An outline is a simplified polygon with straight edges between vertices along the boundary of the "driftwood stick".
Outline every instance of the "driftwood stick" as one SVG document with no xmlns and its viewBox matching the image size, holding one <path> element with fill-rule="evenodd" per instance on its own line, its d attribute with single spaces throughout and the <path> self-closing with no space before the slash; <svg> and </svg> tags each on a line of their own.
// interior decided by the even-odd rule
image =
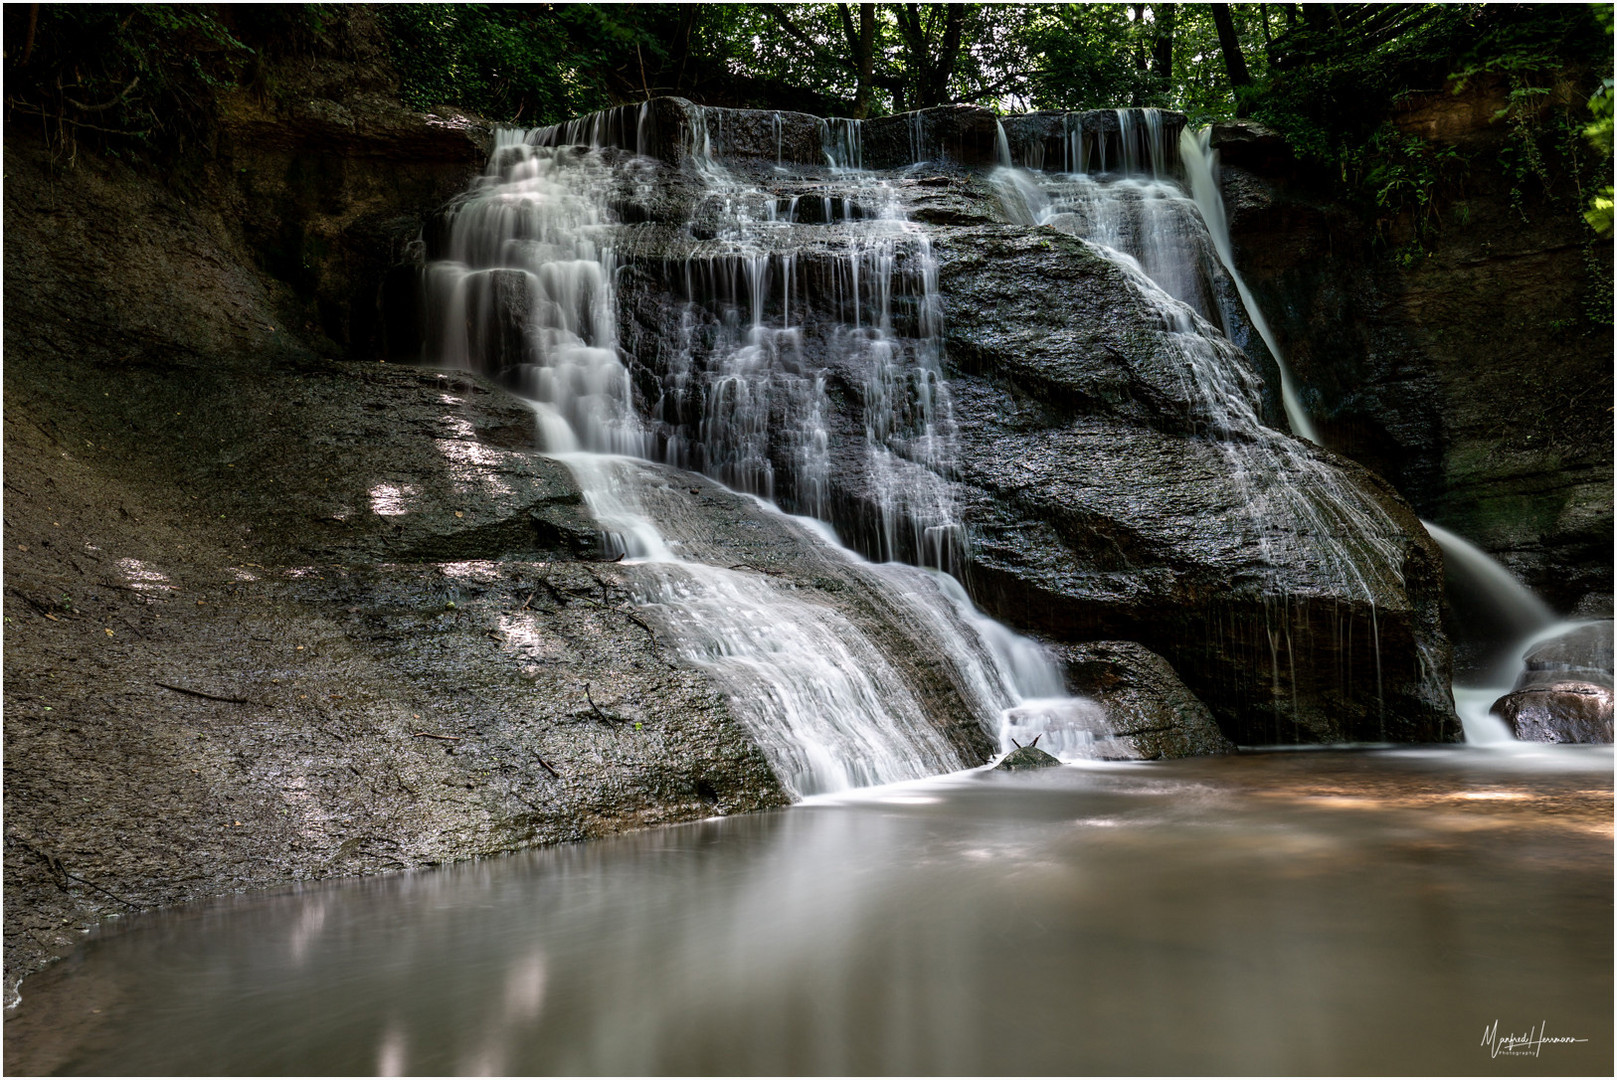
<svg viewBox="0 0 1617 1080">
<path fill-rule="evenodd" d="M 623 610 L 625 617 L 646 631 L 653 641 L 657 640 L 653 628 L 637 615 L 630 611 Z"/>
<path fill-rule="evenodd" d="M 620 724 L 631 723 L 629 719 L 605 713 L 592 699 L 590 684 L 586 683 L 584 687 L 588 702 L 593 712 L 601 722 L 611 724 Z"/>
<path fill-rule="evenodd" d="M 204 699 L 227 703 L 246 704 L 250 703 L 248 699 L 241 697 L 215 695 L 193 689 L 154 680 L 154 685 L 176 692 Z"/>
<path fill-rule="evenodd" d="M 447 741 L 461 741 L 463 737 L 427 732 L 417 732 L 412 734 L 412 738 L 428 738 Z"/>
<path fill-rule="evenodd" d="M 106 889 L 77 875 L 68 872 L 63 869 L 63 875 L 88 887 L 96 890 L 116 901 L 134 910 L 139 910 L 140 905 L 129 901 Z"/>
</svg>

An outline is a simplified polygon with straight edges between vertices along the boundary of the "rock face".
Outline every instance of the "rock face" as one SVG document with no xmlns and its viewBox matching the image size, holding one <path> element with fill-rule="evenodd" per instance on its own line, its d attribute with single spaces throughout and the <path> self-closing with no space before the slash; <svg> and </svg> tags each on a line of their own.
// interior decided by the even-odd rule
<svg viewBox="0 0 1617 1080">
<path fill-rule="evenodd" d="M 270 279 L 281 321 L 327 353 L 367 355 L 379 352 L 388 329 L 378 300 L 386 271 L 401 261 L 429 214 L 465 188 L 485 161 L 491 129 L 479 118 L 451 108 L 424 115 L 401 108 L 385 41 L 372 13 L 357 6 L 331 18 L 338 56 L 290 57 L 269 64 L 261 85 L 231 89 L 220 97 L 212 154 L 201 171 L 205 190 L 196 197 L 222 214 L 225 228 L 240 230 L 245 256 Z"/>
<path fill-rule="evenodd" d="M 1231 753 L 1236 748 L 1219 730 L 1208 708 L 1190 692 L 1165 660 L 1134 642 L 1100 642 L 1064 645 L 1060 650 L 1070 693 L 1094 699 L 1105 709 L 1115 740 L 1127 748 L 1126 757 L 1151 760 Z"/>
<path fill-rule="evenodd" d="M 662 636 L 632 615 L 624 568 L 599 561 L 598 535 L 567 469 L 533 454 L 533 411 L 483 380 L 445 372 L 325 360 L 279 323 L 282 285 L 257 273 L 213 207 L 189 204 L 148 177 L 92 158 L 54 176 L 42 148 L 8 138 L 5 198 L 6 355 L 5 986 L 69 947 L 96 918 L 228 892 L 334 875 L 397 869 L 785 802 L 777 779 L 711 679 L 671 655 Z"/>
<path fill-rule="evenodd" d="M 1444 702 L 1439 556 L 1408 509 L 1383 481 L 1326 453 L 1296 444 L 1283 465 L 1260 443 L 1212 440 L 1197 430 L 1199 416 L 1188 386 L 1168 366 L 1174 350 L 1143 308 L 1130 306 L 1118 270 L 1071 237 L 1002 227 L 938 239 L 950 361 L 961 366 L 952 384 L 963 449 L 958 471 L 973 541 L 972 586 L 992 611 L 1057 638 L 1129 638 L 1166 657 L 1237 742 L 1395 738 L 1422 741 L 1453 736 Z M 1315 531 L 1328 490 L 1345 490 L 1365 510 L 1347 551 L 1342 536 Z M 1401 671 L 1375 698 L 1377 643 L 1383 669 Z M 1265 491 L 1266 519 L 1250 517 L 1255 486 Z M 1348 583 L 1345 565 L 1381 566 Z M 1374 582 L 1375 601 L 1354 588 Z"/>
<path fill-rule="evenodd" d="M 1491 711 L 1508 723 L 1519 740 L 1557 743 L 1611 743 L 1613 739 L 1613 623 L 1608 620 L 1585 623 L 1535 648 L 1524 658 L 1524 668 L 1512 692 L 1493 704 Z"/>
<path fill-rule="evenodd" d="M 1411 95 L 1396 121 L 1399 127 L 1473 160 L 1460 194 L 1438 191 L 1440 227 L 1424 249 L 1410 246 L 1413 219 L 1385 220 L 1379 250 L 1365 224 L 1330 200 L 1326 184 L 1299 168 L 1279 141 L 1243 124 L 1215 128 L 1237 263 L 1266 310 L 1327 444 L 1388 478 L 1423 516 L 1481 546 L 1563 613 L 1612 594 L 1612 376 L 1610 316 L 1591 321 L 1590 311 L 1610 311 L 1610 284 L 1592 271 L 1611 264 L 1611 245 L 1588 234 L 1571 181 L 1558 175 L 1550 198 L 1536 176 L 1518 180 L 1499 166 L 1512 135 L 1494 116 L 1510 102 L 1504 82 L 1482 78 L 1460 94 Z M 1455 595 L 1450 626 L 1464 670 L 1486 663 L 1485 641 L 1500 634 L 1487 613 Z"/>
</svg>

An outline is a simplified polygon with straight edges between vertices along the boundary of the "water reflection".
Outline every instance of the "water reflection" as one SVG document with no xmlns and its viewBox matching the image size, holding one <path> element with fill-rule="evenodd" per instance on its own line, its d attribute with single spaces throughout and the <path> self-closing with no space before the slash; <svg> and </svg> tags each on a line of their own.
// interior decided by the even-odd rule
<svg viewBox="0 0 1617 1080">
<path fill-rule="evenodd" d="M 141 920 L 22 986 L 23 1006 L 5 1025 L 7 1071 L 86 1073 L 974 1073 L 1468 1073 L 1499 1067 L 1477 1040 L 1487 1023 L 1524 1031 L 1533 1022 L 1589 1042 L 1545 1047 L 1539 1059 L 1512 1059 L 1511 1071 L 1604 1072 L 1612 1057 L 1611 750 L 1565 750 L 1538 763 L 1458 750 L 1251 755 L 1221 760 L 1060 768 L 1032 775 L 977 773 L 818 800 L 782 812 L 706 822 L 446 869 L 208 905 Z"/>
</svg>

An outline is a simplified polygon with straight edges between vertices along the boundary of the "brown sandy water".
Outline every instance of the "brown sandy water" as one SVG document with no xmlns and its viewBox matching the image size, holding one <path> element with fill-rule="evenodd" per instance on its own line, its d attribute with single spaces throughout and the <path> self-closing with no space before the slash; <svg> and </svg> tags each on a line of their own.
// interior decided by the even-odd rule
<svg viewBox="0 0 1617 1080">
<path fill-rule="evenodd" d="M 1271 753 L 1161 763 L 1067 766 L 1031 774 L 976 772 L 495 860 L 196 905 L 127 921 L 21 986 L 22 1003 L 4 1023 L 7 1073 L 1173 1074 L 1610 1074 L 1612 1062 L 1612 754 L 1609 748 L 1461 748 Z M 1511 1046 L 1508 1035 L 1584 1040 Z"/>
</svg>

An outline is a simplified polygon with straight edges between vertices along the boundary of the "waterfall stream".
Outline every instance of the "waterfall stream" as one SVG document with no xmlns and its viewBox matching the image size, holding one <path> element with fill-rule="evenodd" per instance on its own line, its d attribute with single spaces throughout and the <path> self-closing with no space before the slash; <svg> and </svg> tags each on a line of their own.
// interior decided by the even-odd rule
<svg viewBox="0 0 1617 1080">
<path fill-rule="evenodd" d="M 620 336 L 621 277 L 632 258 L 611 206 L 615 187 L 644 182 L 649 161 L 629 155 L 647 140 L 645 111 L 629 107 L 553 128 L 498 133 L 487 171 L 451 211 L 441 252 L 427 272 L 430 359 L 499 374 L 534 403 L 544 450 L 571 467 L 612 552 L 625 557 L 639 611 L 669 635 L 683 660 L 712 672 L 790 793 L 803 795 L 910 779 L 961 768 L 964 762 L 881 639 L 880 625 L 902 626 L 945 672 L 953 704 L 996 740 L 1046 734 L 1046 747 L 1078 757 L 1108 729 L 1096 705 L 1065 697 L 1060 670 L 1039 646 L 979 614 L 947 571 L 961 572 L 961 525 L 945 480 L 953 447 L 950 399 L 940 371 L 941 315 L 936 268 L 924 229 L 905 220 L 882 178 L 860 171 L 858 125 L 826 126 L 824 144 L 833 170 L 810 194 L 785 199 L 729 171 L 721 158 L 724 134 L 700 107 L 692 108 L 688 155 L 698 182 L 684 259 L 669 285 L 681 304 L 659 344 L 665 373 L 641 410 Z M 759 505 L 769 527 L 791 536 L 796 549 L 865 598 L 878 624 L 864 623 L 756 567 L 734 566 L 684 506 L 678 469 L 706 474 L 735 490 L 826 518 L 826 459 L 831 453 L 860 454 L 875 522 L 859 545 L 875 563 L 841 546 L 830 528 Z M 858 386 L 865 405 L 862 445 L 838 445 L 826 427 L 827 364 L 809 361 L 801 344 L 811 333 L 840 377 Z M 784 430 L 792 467 L 781 476 L 767 453 L 767 436 Z M 814 231 L 818 258 L 805 267 L 797 257 L 803 231 Z"/>
<path fill-rule="evenodd" d="M 1079 237 L 1120 270 L 1137 295 L 1169 331 L 1178 369 L 1184 375 L 1197 429 L 1218 444 L 1244 494 L 1246 526 L 1269 565 L 1281 564 L 1282 547 L 1291 560 L 1312 561 L 1328 579 L 1345 582 L 1369 607 L 1379 697 L 1381 650 L 1374 606 L 1382 585 L 1402 585 L 1366 577 L 1366 567 L 1394 574 L 1399 563 L 1392 537 L 1398 531 L 1383 509 L 1298 442 L 1264 423 L 1260 377 L 1233 341 L 1255 328 L 1279 366 L 1281 399 L 1293 430 L 1314 442 L 1314 433 L 1297 403 L 1277 347 L 1249 291 L 1235 273 L 1204 141 L 1186 132 L 1178 145 L 1195 197 L 1177 182 L 1158 110 L 1117 110 L 1119 160 L 1108 170 L 1108 138 L 1097 138 L 1093 157 L 1077 116 L 1065 120 L 1073 148 L 1067 159 L 1096 171 L 1053 173 L 1003 166 L 992 174 L 1008 216 L 1018 224 L 1050 227 Z M 1290 632 L 1281 611 L 1269 629 L 1272 642 L 1286 640 Z M 1276 522 L 1295 523 L 1287 536 Z"/>
<path fill-rule="evenodd" d="M 1195 213 L 1183 206 L 1183 192 L 1169 179 L 1160 116 L 1156 110 L 1117 110 L 1124 164 L 1121 176 L 1107 175 L 1104 139 L 1098 139 L 1100 176 L 1091 176 L 1082 127 L 1071 114 L 1064 120 L 1071 148 L 1064 162 L 1069 174 L 1060 177 L 1003 169 L 1001 182 L 1012 217 L 1030 224 L 1050 225 L 1083 236 L 1131 271 L 1137 269 L 1165 292 L 1229 334 L 1244 316 L 1276 362 L 1284 413 L 1294 433 L 1316 444 L 1323 444 L 1296 391 L 1294 379 L 1264 314 L 1236 267 L 1208 128 L 1182 130 L 1177 149 Z M 1468 580 L 1508 627 L 1514 642 L 1482 686 L 1454 686 L 1453 693 L 1468 741 L 1495 744 L 1512 741 L 1504 724 L 1488 712 L 1493 702 L 1510 689 L 1526 650 L 1567 628 L 1542 601 L 1490 556 L 1454 533 L 1423 520 L 1422 524 L 1443 550 L 1451 570 Z M 1237 312 L 1217 283 L 1220 267 L 1240 302 Z M 1344 505 L 1347 517 L 1360 527 L 1370 524 L 1371 515 Z M 1237 379 L 1215 385 L 1230 402 Z M 1240 425 L 1250 432 L 1254 419 L 1242 413 Z M 1338 491 L 1326 493 L 1336 503 Z M 1216 253 L 1216 268 L 1207 253 Z"/>
</svg>

